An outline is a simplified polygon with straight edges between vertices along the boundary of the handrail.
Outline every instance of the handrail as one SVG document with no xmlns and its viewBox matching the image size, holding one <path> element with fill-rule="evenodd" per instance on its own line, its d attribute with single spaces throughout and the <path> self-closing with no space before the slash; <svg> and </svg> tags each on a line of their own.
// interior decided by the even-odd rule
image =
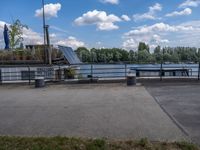
<svg viewBox="0 0 200 150">
<path fill-rule="evenodd" d="M 0 66 L 0 80 L 1 82 L 8 81 L 26 81 L 30 84 L 34 79 L 35 77 L 42 76 L 51 81 L 60 80 L 58 81 L 65 80 L 66 76 L 63 68 L 67 68 L 72 67 L 75 71 L 74 77 L 78 79 L 83 78 L 113 78 L 126 77 L 128 73 L 132 69 L 143 68 L 143 69 L 147 68 L 158 69 L 160 68 L 159 64 L 157 65 L 141 65 L 135 64 L 137 65 L 125 64 L 83 64 L 79 65 L 75 64 L 76 65 L 54 65 L 56 66 L 50 65 L 39 65 L 34 66 L 30 65 L 18 66 Z M 167 65 L 163 64 L 163 69 L 169 68 L 188 69 L 188 73 L 190 77 L 194 77 L 197 78 L 199 72 L 198 68 L 199 68 L 197 64 L 193 65 L 173 65 Z M 147 77 L 159 77 L 159 74 L 153 74 L 148 73 L 150 74 L 146 74 Z M 48 68 L 54 68 L 49 70 L 48 69 L 36 70 L 39 68 L 43 68 L 41 67 Z M 168 73 L 165 77 L 172 77 L 172 74 Z M 181 77 L 181 72 L 177 75 Z M 6 69 L 9 68 L 11 69 Z"/>
</svg>

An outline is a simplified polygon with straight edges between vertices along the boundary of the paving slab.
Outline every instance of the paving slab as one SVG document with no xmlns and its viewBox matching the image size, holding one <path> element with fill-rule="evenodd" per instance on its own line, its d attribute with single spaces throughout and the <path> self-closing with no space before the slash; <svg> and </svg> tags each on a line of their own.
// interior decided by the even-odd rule
<svg viewBox="0 0 200 150">
<path fill-rule="evenodd" d="M 191 84 L 189 83 L 173 85 L 168 84 L 164 83 L 166 84 L 162 84 L 155 86 L 147 86 L 147 90 L 152 94 L 157 101 L 166 112 L 166 113 L 170 115 L 175 122 L 190 136 L 193 141 L 199 144 L 200 144 L 200 88 L 199 84 Z"/>
<path fill-rule="evenodd" d="M 0 86 L 0 135 L 36 136 L 58 136 L 93 137 L 93 138 L 102 137 L 117 139 L 135 139 L 147 137 L 151 140 L 170 141 L 175 141 L 188 140 L 185 135 L 160 107 L 143 86 L 128 87 L 124 84 L 106 84 L 106 85 L 91 84 L 89 85 L 52 85 L 40 89 L 36 89 L 31 86 L 22 86 L 6 85 Z"/>
</svg>

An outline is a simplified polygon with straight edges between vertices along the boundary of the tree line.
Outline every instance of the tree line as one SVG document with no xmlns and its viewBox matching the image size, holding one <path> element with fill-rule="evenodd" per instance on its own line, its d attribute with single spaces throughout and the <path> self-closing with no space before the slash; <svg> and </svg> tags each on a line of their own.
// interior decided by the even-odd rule
<svg viewBox="0 0 200 150">
<path fill-rule="evenodd" d="M 152 63 L 152 64 L 164 62 L 167 63 L 195 63 L 199 62 L 200 54 L 200 49 L 193 47 L 166 47 L 160 48 L 162 47 L 158 46 L 151 52 L 149 46 L 143 42 L 140 42 L 137 50 L 132 50 L 128 51 L 123 49 L 117 48 L 104 48 L 98 49 L 94 48 L 90 49 L 90 50 L 84 47 L 81 47 L 77 48 L 76 52 L 81 61 L 85 63 L 119 63 L 123 62 L 132 63 L 136 63 L 140 64 L 145 63 Z"/>
</svg>

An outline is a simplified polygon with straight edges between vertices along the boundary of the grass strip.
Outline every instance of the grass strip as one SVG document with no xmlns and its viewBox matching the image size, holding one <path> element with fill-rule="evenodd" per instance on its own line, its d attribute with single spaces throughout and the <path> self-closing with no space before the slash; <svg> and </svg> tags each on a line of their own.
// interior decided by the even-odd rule
<svg viewBox="0 0 200 150">
<path fill-rule="evenodd" d="M 175 142 L 171 143 L 165 142 L 151 142 L 147 139 L 146 138 L 138 140 L 130 140 L 122 141 L 103 139 L 92 139 L 78 138 L 56 137 L 15 137 L 1 136 L 0 139 L 0 150 L 200 150 L 198 146 L 191 143 L 183 142 Z"/>
</svg>

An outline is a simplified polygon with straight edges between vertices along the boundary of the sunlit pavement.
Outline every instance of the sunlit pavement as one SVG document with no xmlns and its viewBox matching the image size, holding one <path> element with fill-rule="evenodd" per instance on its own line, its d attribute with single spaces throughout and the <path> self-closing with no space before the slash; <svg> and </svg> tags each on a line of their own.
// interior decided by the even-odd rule
<svg viewBox="0 0 200 150">
<path fill-rule="evenodd" d="M 146 137 L 152 140 L 164 140 L 171 141 L 187 139 L 187 137 L 184 133 L 170 118 L 161 108 L 151 95 L 147 91 L 143 86 L 128 87 L 124 84 L 90 84 L 86 85 L 53 85 L 40 89 L 36 89 L 32 86 L 4 85 L 0 86 L 0 135 L 40 136 L 55 136 L 59 135 L 64 136 L 87 137 L 104 137 L 118 139 L 136 139 Z"/>
</svg>

